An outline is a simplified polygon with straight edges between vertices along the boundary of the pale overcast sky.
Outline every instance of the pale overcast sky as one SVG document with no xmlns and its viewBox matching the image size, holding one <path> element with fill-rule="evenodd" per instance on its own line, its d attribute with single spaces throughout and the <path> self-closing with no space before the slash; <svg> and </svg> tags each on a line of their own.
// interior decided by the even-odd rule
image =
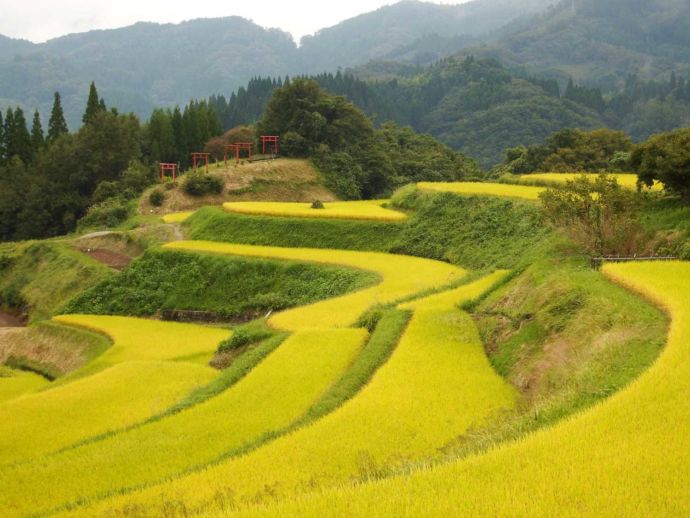
<svg viewBox="0 0 690 518">
<path fill-rule="evenodd" d="M 0 35 L 40 42 L 70 33 L 127 26 L 139 21 L 149 21 L 167 23 L 205 17 L 220 17 L 236 15 L 247 18 L 264 27 L 278 27 L 291 33 L 297 41 L 304 35 L 313 33 L 322 28 L 334 25 L 343 20 L 394 2 L 396 0 L 348 0 L 336 2 L 320 2 L 297 0 L 248 0 L 244 1 L 230 0 L 222 1 L 198 0 L 0 0 Z M 469 0 L 437 1 L 434 3 L 459 4 Z"/>
</svg>

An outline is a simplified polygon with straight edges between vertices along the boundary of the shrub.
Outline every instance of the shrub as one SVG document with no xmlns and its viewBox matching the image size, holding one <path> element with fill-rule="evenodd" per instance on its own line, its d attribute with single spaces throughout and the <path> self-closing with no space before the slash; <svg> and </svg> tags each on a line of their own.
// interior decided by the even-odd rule
<svg viewBox="0 0 690 518">
<path fill-rule="evenodd" d="M 159 188 L 152 191 L 149 196 L 149 200 L 152 205 L 156 207 L 162 206 L 165 199 L 164 191 Z"/>
<path fill-rule="evenodd" d="M 315 200 L 311 205 L 311 208 L 314 209 L 325 209 L 324 203 L 319 200 Z"/>
<path fill-rule="evenodd" d="M 186 176 L 183 186 L 184 192 L 192 196 L 203 196 L 209 194 L 222 194 L 224 183 L 221 177 L 203 172 L 199 171 L 194 171 L 186 175 Z"/>
<path fill-rule="evenodd" d="M 92 206 L 87 213 L 79 222 L 79 229 L 99 227 L 111 228 L 116 227 L 128 219 L 132 211 L 132 203 L 126 200 L 119 198 L 112 198 Z"/>
</svg>

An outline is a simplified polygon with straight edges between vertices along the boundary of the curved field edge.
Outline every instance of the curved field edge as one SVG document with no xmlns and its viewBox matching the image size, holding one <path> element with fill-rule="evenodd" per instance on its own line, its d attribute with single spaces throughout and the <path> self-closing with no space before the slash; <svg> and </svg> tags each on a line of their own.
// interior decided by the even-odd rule
<svg viewBox="0 0 690 518">
<path fill-rule="evenodd" d="M 408 475 L 355 487 L 349 487 L 245 512 L 250 516 L 336 516 L 340 515 L 417 516 L 469 515 L 474 516 L 545 516 L 557 509 L 561 516 L 601 516 L 602 510 L 616 516 L 678 516 L 690 513 L 690 478 L 686 475 L 690 457 L 688 428 L 673 423 L 687 423 L 690 417 L 686 395 L 690 389 L 690 299 L 690 263 L 636 263 L 623 265 L 606 265 L 603 272 L 612 279 L 658 303 L 670 313 L 672 320 L 666 349 L 654 365 L 631 385 L 595 407 L 523 439 L 498 446 L 487 453 Z"/>
</svg>

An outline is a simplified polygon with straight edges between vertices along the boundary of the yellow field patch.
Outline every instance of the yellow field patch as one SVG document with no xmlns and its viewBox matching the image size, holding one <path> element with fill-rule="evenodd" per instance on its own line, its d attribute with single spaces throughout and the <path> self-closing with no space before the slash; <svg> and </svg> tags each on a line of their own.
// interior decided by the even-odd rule
<svg viewBox="0 0 690 518">
<path fill-rule="evenodd" d="M 686 400 L 690 390 L 690 263 L 670 263 L 605 264 L 604 273 L 616 281 L 644 294 L 666 308 L 672 317 L 667 346 L 658 361 L 643 375 L 625 389 L 590 410 L 521 440 L 505 444 L 487 453 L 410 475 L 357 487 L 350 487 L 247 513 L 259 516 L 514 516 L 690 516 L 690 477 L 687 470 L 690 465 L 690 406 Z"/>
<path fill-rule="evenodd" d="M 323 209 L 313 209 L 309 203 L 259 202 L 224 203 L 224 209 L 229 212 L 251 215 L 315 218 L 347 219 L 364 220 L 389 221 L 393 222 L 406 220 L 407 216 L 403 213 L 383 207 L 389 200 L 371 200 L 367 201 L 335 202 L 326 202 Z"/>
<path fill-rule="evenodd" d="M 519 177 L 521 182 L 528 184 L 531 182 L 545 183 L 557 185 L 564 184 L 568 181 L 572 181 L 584 176 L 590 181 L 595 181 L 599 176 L 598 174 L 568 173 L 533 173 L 535 174 L 522 175 Z M 634 174 L 615 173 L 606 175 L 616 179 L 619 185 L 628 189 L 635 190 L 637 189 L 638 176 Z M 658 182 L 651 189 L 655 191 L 663 191 L 663 185 Z"/>
<path fill-rule="evenodd" d="M 29 458 L 56 451 L 93 436 L 135 424 L 153 415 L 164 411 L 197 387 L 208 383 L 219 374 L 214 369 L 192 364 L 168 362 L 148 363 L 131 362 L 114 366 L 101 373 L 70 384 L 0 404 L 0 464 L 12 464 Z"/>
<path fill-rule="evenodd" d="M 369 252 L 317 249 L 267 247 L 198 241 L 168 243 L 166 248 L 244 256 L 312 262 L 346 266 L 373 271 L 381 276 L 380 284 L 357 292 L 282 312 L 272 317 L 269 322 L 276 328 L 291 331 L 313 327 L 347 327 L 353 325 L 367 309 L 378 304 L 389 304 L 423 291 L 438 288 L 462 278 L 467 273 L 461 268 L 437 261 L 406 256 Z"/>
<path fill-rule="evenodd" d="M 499 272 L 475 283 L 404 306 L 416 310 L 408 328 L 391 358 L 359 394 L 332 414 L 306 428 L 268 444 L 254 452 L 203 471 L 142 492 L 104 502 L 84 511 L 88 516 L 103 513 L 144 510 L 155 515 L 162 515 L 167 504 L 190 513 L 292 494 L 373 476 L 378 472 L 415 460 L 435 455 L 440 448 L 491 416 L 499 409 L 511 407 L 515 400 L 515 390 L 493 371 L 484 352 L 482 343 L 471 317 L 457 309 L 456 305 L 479 296 L 502 278 L 506 272 Z"/>
<path fill-rule="evenodd" d="M 81 315 L 65 315 L 52 318 L 57 322 L 84 328 L 107 335 L 113 340 L 114 345 L 92 363 L 59 381 L 65 382 L 84 375 L 94 373 L 116 364 L 129 361 L 186 361 L 205 364 L 210 360 L 220 343 L 231 336 L 230 330 L 194 325 L 124 317 Z"/>
<path fill-rule="evenodd" d="M 186 211 L 182 212 L 171 213 L 164 215 L 162 219 L 165 223 L 172 224 L 181 223 L 185 221 L 191 217 L 196 211 Z"/>
<path fill-rule="evenodd" d="M 295 333 L 236 385 L 222 394 L 170 417 L 111 437 L 99 442 L 85 445 L 57 455 L 38 459 L 34 462 L 0 470 L 0 509 L 6 510 L 4 516 L 16 516 L 47 511 L 59 505 L 85 498 L 92 498 L 120 489 L 161 480 L 198 465 L 209 463 L 226 453 L 251 444 L 266 435 L 286 427 L 303 415 L 308 409 L 345 371 L 360 351 L 368 336 L 366 329 L 314 330 Z M 144 378 L 141 383 L 151 387 Z"/>
<path fill-rule="evenodd" d="M 530 200 L 538 200 L 540 194 L 546 190 L 545 188 L 520 185 L 515 185 L 491 183 L 464 182 L 438 183 L 422 182 L 417 184 L 419 189 L 438 192 L 447 192 L 462 195 L 482 195 L 523 199 Z"/>
<path fill-rule="evenodd" d="M 49 384 L 48 380 L 34 373 L 17 371 L 5 369 L 0 365 L 1 372 L 0 373 L 0 403 L 14 399 L 23 395 L 38 391 Z"/>
</svg>

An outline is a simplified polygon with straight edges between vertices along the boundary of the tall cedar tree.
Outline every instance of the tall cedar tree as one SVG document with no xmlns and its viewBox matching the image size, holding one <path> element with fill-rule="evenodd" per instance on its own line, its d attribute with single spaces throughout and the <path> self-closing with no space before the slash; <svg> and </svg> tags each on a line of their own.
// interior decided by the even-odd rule
<svg viewBox="0 0 690 518">
<path fill-rule="evenodd" d="M 45 139 L 40 116 L 38 110 L 36 110 L 33 119 L 32 124 L 31 135 L 32 147 L 34 155 L 38 153 L 45 145 Z"/>
<path fill-rule="evenodd" d="M 8 158 L 15 156 L 19 157 L 25 164 L 31 162 L 33 156 L 31 140 L 31 136 L 27 128 L 26 120 L 22 109 L 18 107 L 12 112 L 8 110 L 8 116 L 6 120 L 6 130 L 7 154 Z M 12 117 L 9 117 L 9 113 L 12 113 Z"/>
<path fill-rule="evenodd" d="M 87 107 L 82 120 L 84 124 L 88 124 L 92 122 L 95 117 L 98 113 L 106 110 L 106 108 L 104 100 L 99 98 L 99 95 L 94 81 L 90 86 L 89 96 L 87 102 Z"/>
<path fill-rule="evenodd" d="M 60 136 L 68 133 L 68 129 L 61 103 L 61 98 L 59 93 L 55 91 L 54 98 L 54 102 L 48 127 L 47 142 L 50 143 L 54 142 Z"/>
</svg>

